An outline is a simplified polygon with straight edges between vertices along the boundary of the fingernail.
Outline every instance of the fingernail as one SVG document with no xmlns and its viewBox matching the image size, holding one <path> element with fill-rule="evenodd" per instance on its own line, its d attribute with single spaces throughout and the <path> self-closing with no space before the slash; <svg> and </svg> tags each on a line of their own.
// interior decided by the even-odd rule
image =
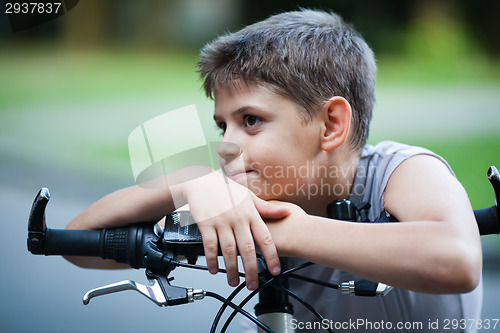
<svg viewBox="0 0 500 333">
<path fill-rule="evenodd" d="M 239 282 L 239 279 L 238 278 L 234 278 L 236 279 L 233 279 L 230 281 L 230 285 L 234 287 L 237 286 L 238 286 Z"/>
<path fill-rule="evenodd" d="M 212 274 L 217 274 L 218 270 L 219 269 L 214 268 L 211 268 L 210 270 L 209 268 L 209 272 Z"/>
<path fill-rule="evenodd" d="M 277 275 L 279 274 L 281 270 L 280 271 L 280 267 L 274 267 L 271 272 L 273 275 Z"/>
<path fill-rule="evenodd" d="M 291 214 L 291 210 L 290 207 L 286 206 L 282 206 L 284 210 L 283 213 L 288 215 Z"/>
<path fill-rule="evenodd" d="M 247 289 L 252 291 L 257 289 L 258 285 L 257 282 L 251 282 L 247 285 Z"/>
</svg>

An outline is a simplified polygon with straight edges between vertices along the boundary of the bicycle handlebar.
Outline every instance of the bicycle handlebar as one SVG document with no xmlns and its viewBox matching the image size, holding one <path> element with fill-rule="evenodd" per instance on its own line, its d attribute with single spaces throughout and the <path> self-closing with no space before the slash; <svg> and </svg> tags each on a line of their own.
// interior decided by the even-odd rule
<svg viewBox="0 0 500 333">
<path fill-rule="evenodd" d="M 112 259 L 120 263 L 125 263 L 135 269 L 144 268 L 157 269 L 162 271 L 169 268 L 170 261 L 182 256 L 192 261 L 204 253 L 200 234 L 188 212 L 176 212 L 167 216 L 166 227 L 163 231 L 156 223 L 138 223 L 125 227 L 97 230 L 80 230 L 50 229 L 46 227 L 44 215 L 45 208 L 50 198 L 48 189 L 43 188 L 37 195 L 33 203 L 28 225 L 28 250 L 33 254 L 53 255 L 86 256 L 100 257 L 104 259 Z"/>
<path fill-rule="evenodd" d="M 33 254 L 79 256 L 93 256 L 128 264 L 132 268 L 146 268 L 146 275 L 153 284 L 147 286 L 128 280 L 91 290 L 85 294 L 83 300 L 86 305 L 92 297 L 124 290 L 136 290 L 160 306 L 184 304 L 207 296 L 216 298 L 225 303 L 220 312 L 228 305 L 251 320 L 266 332 L 273 332 L 269 327 L 242 309 L 243 303 L 238 306 L 231 302 L 230 298 L 226 299 L 212 292 L 170 285 L 169 273 L 177 266 L 196 268 L 203 268 L 195 264 L 198 256 L 204 255 L 201 235 L 195 222 L 188 211 L 180 211 L 167 215 L 164 229 L 154 222 L 138 223 L 125 227 L 97 230 L 64 230 L 47 228 L 45 221 L 45 209 L 50 197 L 48 189 L 43 188 L 36 196 L 32 206 L 28 222 L 28 237 L 27 242 L 28 250 Z M 497 202 L 500 192 L 500 172 L 493 166 L 488 169 L 487 175 L 495 191 L 495 206 L 474 211 L 481 235 L 500 233 L 500 211 Z M 328 287 L 339 289 L 342 293 L 360 296 L 374 296 L 387 294 L 392 288 L 383 284 L 364 280 L 344 282 L 338 285 L 328 284 Z M 328 207 L 329 216 L 337 219 L 366 221 L 369 203 L 357 208 L 347 200 L 334 203 Z M 262 278 L 265 286 L 280 279 L 284 281 L 289 275 L 285 272 L 280 277 Z M 390 214 L 384 212 L 376 222 L 396 222 Z M 177 261 L 179 256 L 188 259 L 188 265 Z M 290 293 L 285 287 L 282 291 L 266 288 L 272 292 Z M 309 282 L 326 285 L 327 283 L 310 279 Z M 294 278 L 307 279 L 307 277 L 290 274 Z M 219 318 L 218 317 L 212 326 L 213 333 Z M 266 289 L 259 287 L 259 293 L 266 292 Z M 313 310 L 315 315 L 321 320 L 322 316 Z M 226 323 L 226 327 L 232 319 L 231 316 Z M 288 271 L 294 271 L 296 267 Z"/>
<path fill-rule="evenodd" d="M 150 268 L 163 270 L 171 268 L 170 262 L 180 256 L 187 258 L 189 262 L 195 262 L 197 257 L 204 254 L 201 235 L 194 221 L 188 212 L 175 212 L 167 216 L 164 230 L 160 230 L 159 226 L 153 222 L 140 223 L 120 228 L 96 230 L 69 230 L 47 229 L 45 219 L 45 209 L 50 197 L 49 190 L 43 187 L 37 195 L 33 203 L 28 222 L 28 249 L 32 254 L 86 256 L 93 256 L 114 260 L 121 263 L 126 263 L 134 268 Z M 494 234 L 500 234 L 500 209 L 497 204 L 497 199 L 500 195 L 500 173 L 496 167 L 492 166 L 488 170 L 487 176 L 493 187 L 495 194 L 495 205 L 488 208 L 474 210 L 475 215 L 481 235 Z"/>
<path fill-rule="evenodd" d="M 498 198 L 500 198 L 500 172 L 496 167 L 492 166 L 488 169 L 487 176 L 494 190 L 495 196 L 495 204 L 488 208 L 478 209 L 474 210 L 475 215 L 479 228 L 481 235 L 496 234 L 500 234 L 500 208 L 498 205 Z"/>
</svg>

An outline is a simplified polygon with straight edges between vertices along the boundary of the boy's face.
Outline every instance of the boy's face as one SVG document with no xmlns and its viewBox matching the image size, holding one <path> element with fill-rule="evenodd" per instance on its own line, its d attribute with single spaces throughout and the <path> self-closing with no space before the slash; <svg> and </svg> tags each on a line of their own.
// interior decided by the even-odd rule
<svg viewBox="0 0 500 333">
<path fill-rule="evenodd" d="M 312 121 L 306 120 L 299 114 L 299 105 L 284 97 L 280 96 L 261 86 L 240 84 L 229 88 L 219 89 L 214 92 L 215 105 L 214 120 L 224 134 L 218 148 L 221 164 L 227 176 L 250 189 L 259 197 L 266 200 L 272 199 L 289 201 L 299 204 L 304 202 L 305 197 L 309 198 L 308 184 L 317 181 L 316 177 L 312 172 L 318 165 L 321 154 L 321 135 L 324 124 L 321 120 L 321 116 L 314 116 Z"/>
</svg>

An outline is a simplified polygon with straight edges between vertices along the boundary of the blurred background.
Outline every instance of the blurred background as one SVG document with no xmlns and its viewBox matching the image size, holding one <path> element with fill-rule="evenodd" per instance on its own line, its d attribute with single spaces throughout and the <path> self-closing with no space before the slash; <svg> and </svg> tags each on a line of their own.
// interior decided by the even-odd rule
<svg viewBox="0 0 500 333">
<path fill-rule="evenodd" d="M 0 15 L 0 197 L 2 272 L 0 279 L 0 331 L 5 332 L 99 332 L 110 331 L 133 332 L 146 328 L 170 331 L 206 332 L 219 305 L 209 299 L 190 305 L 161 309 L 138 294 L 129 292 L 98 298 L 84 308 L 80 298 L 91 288 L 126 279 L 147 283 L 142 271 L 101 271 L 80 269 L 69 264 L 61 258 L 33 256 L 26 251 L 27 219 L 32 200 L 42 186 L 50 188 L 52 197 L 47 209 L 47 224 L 53 228 L 60 228 L 90 204 L 106 194 L 134 183 L 128 155 L 127 138 L 131 131 L 145 121 L 168 111 L 195 103 L 208 133 L 215 135 L 211 119 L 213 104 L 203 94 L 195 69 L 199 48 L 219 34 L 234 30 L 278 12 L 306 7 L 336 11 L 355 26 L 376 52 L 379 69 L 376 106 L 370 138 L 371 143 L 390 139 L 430 148 L 446 158 L 467 190 L 474 209 L 493 205 L 493 192 L 486 178 L 486 170 L 491 164 L 500 167 L 500 2 L 495 0 L 338 0 L 334 1 L 194 0 L 86 0 L 79 2 L 66 14 L 51 21 L 22 31 L 14 32 L 3 6 Z M 483 318 L 497 318 L 500 293 L 500 245 L 498 237 L 486 236 L 484 240 L 484 295 Z M 230 291 L 222 275 L 212 277 L 206 273 L 176 269 L 174 284 L 217 291 L 226 296 Z M 231 326 L 232 332 L 240 331 L 236 323 Z"/>
</svg>

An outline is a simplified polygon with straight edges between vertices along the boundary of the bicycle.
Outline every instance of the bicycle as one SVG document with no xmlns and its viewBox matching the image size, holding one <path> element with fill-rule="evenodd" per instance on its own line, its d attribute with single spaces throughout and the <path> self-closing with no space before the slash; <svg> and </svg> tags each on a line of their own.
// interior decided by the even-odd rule
<svg viewBox="0 0 500 333">
<path fill-rule="evenodd" d="M 203 249 L 201 235 L 189 212 L 183 211 L 175 212 L 167 216 L 164 228 L 155 223 L 142 223 L 120 228 L 96 230 L 64 230 L 47 228 L 45 220 L 45 209 L 50 197 L 48 189 L 43 188 L 36 196 L 32 206 L 28 222 L 28 250 L 33 254 L 56 255 L 75 255 L 94 256 L 126 263 L 134 269 L 146 269 L 146 275 L 151 284 L 147 286 L 130 280 L 126 280 L 90 290 L 83 297 L 83 303 L 88 305 L 92 298 L 103 295 L 128 290 L 134 290 L 140 293 L 159 306 L 171 306 L 189 303 L 208 297 L 216 298 L 223 303 L 215 317 L 210 332 L 215 332 L 225 310 L 230 306 L 233 310 L 220 331 L 224 333 L 238 312 L 256 324 L 261 332 L 294 332 L 288 325 L 293 317 L 293 307 L 288 298 L 294 298 L 321 321 L 324 319 L 318 311 L 287 288 L 288 278 L 300 279 L 326 287 L 336 289 L 343 293 L 359 296 L 383 296 L 390 292 L 393 287 L 380 283 L 366 280 L 350 281 L 334 284 L 313 279 L 296 273 L 300 270 L 314 264 L 309 262 L 290 268 L 286 267 L 286 259 L 281 260 L 285 270 L 278 276 L 272 276 L 266 269 L 265 263 L 260 257 L 260 286 L 237 305 L 232 300 L 244 289 L 245 283 L 240 284 L 227 298 L 210 291 L 170 285 L 173 278 L 169 275 L 177 266 L 203 270 L 208 268 L 196 264 L 197 258 L 203 255 Z M 488 169 L 487 176 L 494 189 L 495 197 L 495 204 L 488 208 L 474 210 L 481 235 L 500 234 L 500 209 L 497 202 L 500 192 L 500 172 L 493 166 Z M 349 221 L 367 221 L 366 214 L 367 206 L 356 207 L 346 199 L 332 203 L 328 208 L 328 217 Z M 259 302 L 255 307 L 255 316 L 243 309 L 246 303 L 259 293 Z M 375 222 L 382 223 L 396 222 L 395 218 L 384 211 Z M 182 256 L 186 261 L 179 260 Z"/>
</svg>

